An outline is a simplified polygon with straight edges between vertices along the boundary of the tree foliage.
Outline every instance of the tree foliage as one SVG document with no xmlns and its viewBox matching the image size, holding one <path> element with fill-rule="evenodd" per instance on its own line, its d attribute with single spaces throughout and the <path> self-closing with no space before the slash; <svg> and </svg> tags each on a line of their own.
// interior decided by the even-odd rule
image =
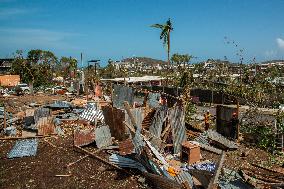
<svg viewBox="0 0 284 189">
<path fill-rule="evenodd" d="M 170 64 L 170 33 L 173 29 L 172 24 L 170 20 L 170 17 L 165 24 L 157 24 L 151 25 L 151 27 L 157 28 L 161 30 L 160 37 L 161 40 L 163 40 L 163 46 L 164 44 L 167 48 L 168 64 Z"/>
</svg>

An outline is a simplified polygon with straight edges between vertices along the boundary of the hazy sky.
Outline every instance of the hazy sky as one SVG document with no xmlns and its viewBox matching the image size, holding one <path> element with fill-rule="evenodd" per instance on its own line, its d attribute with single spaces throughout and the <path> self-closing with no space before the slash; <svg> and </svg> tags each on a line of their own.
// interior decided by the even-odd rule
<svg viewBox="0 0 284 189">
<path fill-rule="evenodd" d="M 159 37 L 159 31 L 149 26 L 156 23 L 163 23 L 171 17 L 174 29 L 171 35 L 172 46 L 171 53 L 188 53 L 197 57 L 193 62 L 201 61 L 210 58 L 224 59 L 224 55 L 231 61 L 237 62 L 236 50 L 244 49 L 245 62 L 249 62 L 254 57 L 259 61 L 284 57 L 284 0 L 180 0 L 95 0 L 91 1 L 67 0 L 0 0 L 0 58 L 10 57 L 18 49 L 27 50 L 39 48 L 52 51 L 58 56 L 72 56 L 79 59 L 82 51 L 85 60 L 100 59 L 104 62 L 109 58 L 117 60 L 123 57 L 143 56 L 166 60 L 166 51 Z M 227 44 L 227 41 L 237 43 L 237 47 L 231 43 Z"/>
</svg>

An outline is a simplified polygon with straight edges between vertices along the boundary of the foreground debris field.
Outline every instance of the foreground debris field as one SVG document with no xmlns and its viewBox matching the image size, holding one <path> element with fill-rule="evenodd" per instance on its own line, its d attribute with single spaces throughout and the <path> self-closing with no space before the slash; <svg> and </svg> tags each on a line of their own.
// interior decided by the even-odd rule
<svg viewBox="0 0 284 189">
<path fill-rule="evenodd" d="M 284 168 L 279 165 L 282 156 L 273 156 L 267 152 L 248 144 L 244 140 L 236 143 L 222 136 L 212 128 L 207 131 L 203 131 L 185 123 L 185 112 L 182 101 L 168 98 L 167 106 L 158 102 L 158 93 L 149 93 L 147 99 L 136 107 L 132 106 L 134 99 L 132 88 L 121 86 L 115 86 L 112 101 L 107 101 L 102 98 L 94 98 L 87 101 L 85 97 L 70 97 L 55 95 L 39 95 L 11 96 L 0 99 L 5 103 L 6 118 L 5 131 L 2 131 L 5 122 L 1 123 L 0 159 L 0 188 L 217 188 L 282 188 L 284 184 Z"/>
</svg>

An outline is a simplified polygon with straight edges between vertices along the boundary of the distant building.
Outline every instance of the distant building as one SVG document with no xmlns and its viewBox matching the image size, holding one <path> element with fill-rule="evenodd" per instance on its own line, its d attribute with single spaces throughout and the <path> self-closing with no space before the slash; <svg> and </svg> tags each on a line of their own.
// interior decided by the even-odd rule
<svg viewBox="0 0 284 189">
<path fill-rule="evenodd" d="M 14 59 L 12 58 L 8 58 L 4 59 L 0 59 L 0 75 L 10 74 L 11 72 L 12 63 Z"/>
</svg>

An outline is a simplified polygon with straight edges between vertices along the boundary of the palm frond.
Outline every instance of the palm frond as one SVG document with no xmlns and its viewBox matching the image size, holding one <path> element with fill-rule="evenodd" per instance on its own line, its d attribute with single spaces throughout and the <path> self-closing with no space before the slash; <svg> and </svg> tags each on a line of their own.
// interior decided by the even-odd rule
<svg viewBox="0 0 284 189">
<path fill-rule="evenodd" d="M 162 29 L 163 29 L 164 26 L 160 24 L 154 24 L 149 27 L 152 27 Z"/>
</svg>

